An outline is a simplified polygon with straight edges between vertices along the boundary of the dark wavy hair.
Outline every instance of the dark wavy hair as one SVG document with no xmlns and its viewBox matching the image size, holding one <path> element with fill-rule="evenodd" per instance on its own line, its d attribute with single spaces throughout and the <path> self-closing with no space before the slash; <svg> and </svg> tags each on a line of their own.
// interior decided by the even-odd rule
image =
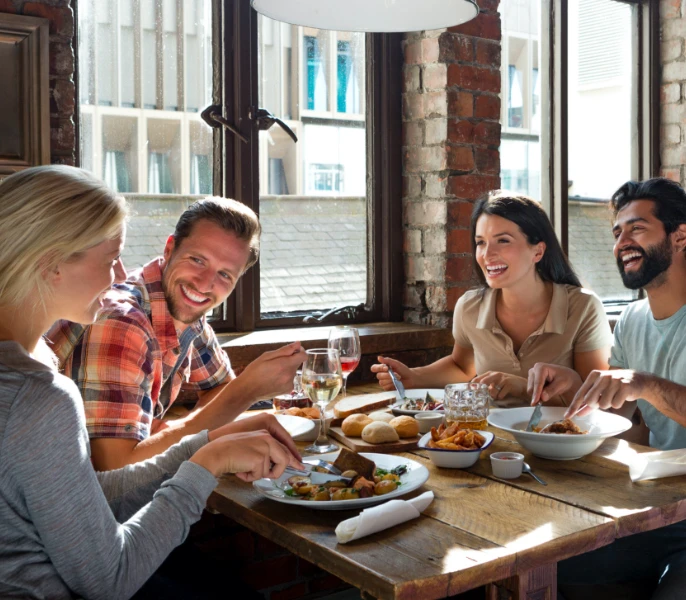
<svg viewBox="0 0 686 600">
<path fill-rule="evenodd" d="M 495 190 L 485 194 L 476 201 L 471 218 L 471 241 L 475 272 L 482 285 L 487 286 L 486 280 L 481 269 L 476 261 L 476 227 L 478 219 L 483 215 L 495 215 L 515 223 L 523 233 L 531 246 L 544 241 L 546 247 L 543 258 L 536 264 L 536 271 L 543 281 L 577 286 L 581 288 L 581 283 L 560 246 L 554 230 L 547 215 L 539 203 L 528 197 L 501 190 Z"/>
<path fill-rule="evenodd" d="M 610 201 L 610 207 L 615 218 L 620 210 L 634 200 L 650 200 L 654 202 L 653 215 L 663 223 L 667 235 L 673 233 L 679 225 L 686 223 L 686 193 L 680 185 L 669 179 L 658 177 L 641 182 L 629 181 L 622 185 L 613 195 Z"/>
</svg>

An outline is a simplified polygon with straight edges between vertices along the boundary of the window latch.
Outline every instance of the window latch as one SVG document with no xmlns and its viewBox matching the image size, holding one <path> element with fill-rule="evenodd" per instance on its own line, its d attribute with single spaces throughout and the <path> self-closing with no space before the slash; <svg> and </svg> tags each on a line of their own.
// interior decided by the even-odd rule
<svg viewBox="0 0 686 600">
<path fill-rule="evenodd" d="M 213 128 L 217 128 L 221 126 L 227 129 L 242 141 L 242 142 L 247 144 L 249 140 L 231 123 L 227 119 L 222 116 L 222 110 L 220 106 L 216 105 L 210 105 L 203 110 L 200 116 L 206 124 Z"/>
<path fill-rule="evenodd" d="M 283 121 L 264 108 L 258 108 L 251 111 L 250 118 L 257 122 L 258 128 L 260 130 L 268 130 L 275 124 L 279 125 L 291 138 L 296 144 L 298 140 L 296 135 L 290 127 Z"/>
<path fill-rule="evenodd" d="M 354 320 L 357 316 L 364 308 L 364 303 L 360 303 L 362 304 L 335 307 L 326 312 L 319 311 L 307 316 L 303 319 L 303 323 L 323 323 L 328 317 L 343 315 L 349 320 Z"/>
</svg>

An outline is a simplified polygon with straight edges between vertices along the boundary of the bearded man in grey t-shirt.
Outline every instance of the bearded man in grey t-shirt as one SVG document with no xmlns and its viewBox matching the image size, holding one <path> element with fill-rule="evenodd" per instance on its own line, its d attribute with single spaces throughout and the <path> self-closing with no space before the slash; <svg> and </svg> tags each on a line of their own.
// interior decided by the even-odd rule
<svg viewBox="0 0 686 600">
<path fill-rule="evenodd" d="M 549 364 L 537 364 L 529 373 L 529 389 L 534 404 L 562 393 L 570 402 L 566 416 L 584 415 L 600 407 L 631 418 L 638 409 L 650 431 L 650 445 L 661 450 L 686 448 L 686 192 L 677 184 L 663 177 L 640 182 L 627 182 L 612 196 L 611 205 L 614 215 L 613 233 L 615 238 L 614 252 L 624 285 L 631 289 L 644 289 L 648 298 L 631 304 L 624 312 L 614 331 L 614 342 L 608 371 L 593 371 L 583 383 L 575 371 Z M 668 527 L 620 539 L 605 548 L 559 563 L 558 579 L 561 584 L 610 584 L 622 582 L 648 582 L 657 585 L 651 600 L 681 599 L 686 593 L 686 521 Z"/>
</svg>

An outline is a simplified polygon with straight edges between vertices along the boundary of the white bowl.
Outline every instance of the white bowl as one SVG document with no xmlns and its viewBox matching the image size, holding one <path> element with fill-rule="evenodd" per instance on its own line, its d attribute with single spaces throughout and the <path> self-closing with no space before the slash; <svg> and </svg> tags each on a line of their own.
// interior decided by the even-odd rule
<svg viewBox="0 0 686 600">
<path fill-rule="evenodd" d="M 438 428 L 444 420 L 444 415 L 442 412 L 430 411 L 420 411 L 415 414 L 414 417 L 417 421 L 419 425 L 419 431 L 423 434 L 430 432 L 432 427 Z"/>
<path fill-rule="evenodd" d="M 493 475 L 502 479 L 512 479 L 517 478 L 522 475 L 524 455 L 513 452 L 494 452 L 490 456 Z"/>
<path fill-rule="evenodd" d="M 524 431 L 534 409 L 533 407 L 521 407 L 519 408 L 505 409 L 490 413 L 487 420 L 490 425 L 511 433 L 520 445 L 538 457 L 556 460 L 571 460 L 580 458 L 596 450 L 605 439 L 619 434 L 631 428 L 631 421 L 618 415 L 597 410 L 584 417 L 574 417 L 573 421 L 583 430 L 588 430 L 586 434 L 573 435 L 536 433 Z M 542 427 L 552 422 L 563 419 L 566 407 L 543 407 L 541 420 L 538 426 Z"/>
<path fill-rule="evenodd" d="M 446 468 L 466 468 L 475 464 L 479 458 L 482 451 L 492 444 L 494 438 L 494 434 L 486 431 L 478 431 L 486 440 L 484 444 L 480 449 L 472 450 L 452 450 L 426 447 L 431 438 L 431 433 L 428 433 L 421 438 L 418 443 L 418 447 L 427 451 L 431 460 L 436 466 Z"/>
</svg>

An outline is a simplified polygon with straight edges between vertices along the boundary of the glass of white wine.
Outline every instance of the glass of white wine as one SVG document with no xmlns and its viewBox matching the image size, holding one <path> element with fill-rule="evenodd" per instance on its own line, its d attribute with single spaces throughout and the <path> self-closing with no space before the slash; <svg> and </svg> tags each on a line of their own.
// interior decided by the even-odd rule
<svg viewBox="0 0 686 600">
<path fill-rule="evenodd" d="M 337 450 L 338 446 L 334 444 L 328 439 L 325 411 L 327 406 L 337 395 L 343 383 L 339 351 L 335 349 L 322 348 L 306 350 L 306 359 L 303 365 L 302 376 L 302 387 L 307 396 L 319 407 L 321 421 L 319 437 L 313 444 L 305 448 L 305 452 L 321 454 Z"/>
</svg>

